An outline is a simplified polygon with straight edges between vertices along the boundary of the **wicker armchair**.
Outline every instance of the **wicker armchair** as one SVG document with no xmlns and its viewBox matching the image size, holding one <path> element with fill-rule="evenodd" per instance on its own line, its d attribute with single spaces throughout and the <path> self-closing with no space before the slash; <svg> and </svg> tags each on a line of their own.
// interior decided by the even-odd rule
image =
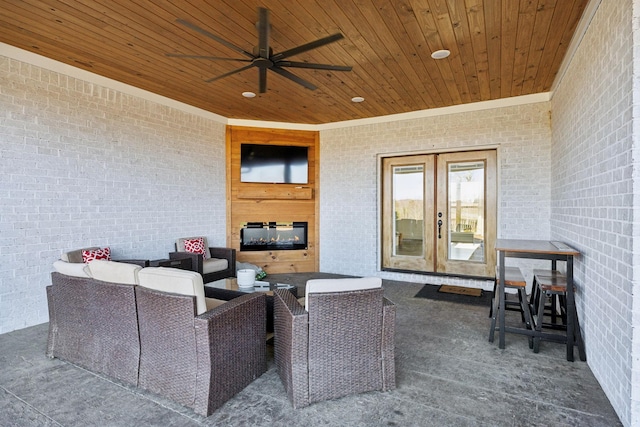
<svg viewBox="0 0 640 427">
<path fill-rule="evenodd" d="M 374 390 L 390 390 L 395 388 L 395 362 L 394 355 L 395 315 L 396 305 L 383 297 L 383 288 L 353 290 L 359 286 L 350 286 L 358 281 L 381 280 L 376 278 L 352 279 L 310 280 L 307 284 L 306 310 L 291 293 L 285 290 L 275 290 L 274 295 L 274 333 L 275 361 L 278 372 L 294 408 L 300 408 L 316 402 Z M 344 291 L 316 293 L 311 290 L 312 285 L 322 285 L 330 282 L 346 285 Z"/>
<path fill-rule="evenodd" d="M 211 309 L 211 304 L 203 302 L 204 292 L 201 276 L 194 272 L 160 267 L 156 268 L 150 267 L 139 272 L 139 285 L 136 289 L 140 343 L 139 387 L 157 393 L 193 409 L 197 413 L 206 417 L 266 371 L 266 297 L 263 293 L 248 294 L 220 304 Z M 174 288 L 171 292 L 168 285 L 182 287 L 185 291 Z"/>
<path fill-rule="evenodd" d="M 185 249 L 185 240 L 196 239 L 192 237 L 188 238 L 178 238 L 175 245 L 177 251 L 169 253 L 169 259 L 178 259 L 188 257 L 192 258 L 192 270 L 201 274 L 203 278 L 204 283 L 208 283 L 214 281 L 230 277 L 236 277 L 236 250 L 232 248 L 218 247 L 209 247 L 207 242 L 206 237 L 202 237 L 204 242 L 205 258 L 200 254 L 187 252 Z"/>
</svg>

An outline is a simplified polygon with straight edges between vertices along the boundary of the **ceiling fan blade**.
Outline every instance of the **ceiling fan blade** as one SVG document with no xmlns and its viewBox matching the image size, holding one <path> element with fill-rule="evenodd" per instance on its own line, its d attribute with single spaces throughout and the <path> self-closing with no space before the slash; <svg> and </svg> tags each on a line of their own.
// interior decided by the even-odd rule
<svg viewBox="0 0 640 427">
<path fill-rule="evenodd" d="M 266 93 L 267 85 L 267 68 L 263 67 L 258 67 L 259 69 L 259 93 Z"/>
<path fill-rule="evenodd" d="M 244 55 L 250 58 L 254 58 L 252 54 L 237 46 L 209 32 L 189 22 L 182 19 L 178 19 L 175 21 L 197 32 L 218 42 L 223 45 Z"/>
<path fill-rule="evenodd" d="M 303 86 L 308 89 L 312 90 L 316 90 L 317 88 L 316 86 L 309 82 L 284 69 L 275 66 L 269 69 L 282 76 L 287 78 Z"/>
<path fill-rule="evenodd" d="M 245 66 L 231 71 L 215 77 L 205 80 L 205 82 L 209 83 L 229 76 L 243 71 L 250 68 L 254 67 L 253 63 L 250 64 Z"/>
<path fill-rule="evenodd" d="M 339 40 L 345 37 L 341 33 L 337 33 L 332 35 L 293 48 L 274 55 L 272 56 L 271 60 L 275 62 L 286 58 L 292 56 L 314 49 Z"/>
<path fill-rule="evenodd" d="M 269 49 L 270 29 L 269 14 L 269 10 L 265 8 L 258 8 L 259 21 L 257 23 L 259 39 L 258 40 L 258 51 L 257 55 L 263 58 L 269 58 Z"/>
<path fill-rule="evenodd" d="M 304 68 L 324 70 L 343 71 L 351 71 L 353 67 L 349 66 L 333 65 L 301 62 L 287 61 L 279 61 L 274 65 L 281 67 Z"/>
<path fill-rule="evenodd" d="M 164 55 L 168 56 L 166 57 L 187 58 L 202 59 L 213 60 L 236 61 L 245 62 L 249 62 L 253 61 L 249 59 L 235 58 L 230 58 L 210 56 L 195 55 L 177 54 L 168 53 Z"/>
</svg>

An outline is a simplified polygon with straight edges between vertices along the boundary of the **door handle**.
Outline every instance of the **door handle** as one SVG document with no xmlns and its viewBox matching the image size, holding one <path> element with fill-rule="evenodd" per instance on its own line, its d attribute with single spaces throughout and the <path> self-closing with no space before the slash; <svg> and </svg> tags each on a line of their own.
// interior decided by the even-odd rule
<svg viewBox="0 0 640 427">
<path fill-rule="evenodd" d="M 438 227 L 438 239 L 441 239 L 441 229 L 443 222 L 440 218 L 437 223 Z"/>
</svg>

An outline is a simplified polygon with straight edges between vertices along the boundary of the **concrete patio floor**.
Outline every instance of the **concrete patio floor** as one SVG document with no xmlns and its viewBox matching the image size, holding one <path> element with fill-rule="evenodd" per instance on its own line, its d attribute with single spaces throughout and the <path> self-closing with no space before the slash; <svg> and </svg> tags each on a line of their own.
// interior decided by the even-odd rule
<svg viewBox="0 0 640 427">
<path fill-rule="evenodd" d="M 489 323 L 488 308 L 413 297 L 423 285 L 384 280 L 386 296 L 397 304 L 396 357 L 397 389 L 389 392 L 372 392 L 314 404 L 306 408 L 294 410 L 288 400 L 272 361 L 272 347 L 269 352 L 268 371 L 207 418 L 195 414 L 192 410 L 142 390 L 122 384 L 60 360 L 45 357 L 48 323 L 0 335 L 0 426 L 306 426 L 615 426 L 621 423 L 588 366 L 585 362 L 566 362 L 564 345 L 543 342 L 538 355 L 529 350 L 526 337 L 508 335 L 504 351 L 487 341 Z M 274 275 L 269 278 L 280 282 L 288 278 Z"/>
</svg>

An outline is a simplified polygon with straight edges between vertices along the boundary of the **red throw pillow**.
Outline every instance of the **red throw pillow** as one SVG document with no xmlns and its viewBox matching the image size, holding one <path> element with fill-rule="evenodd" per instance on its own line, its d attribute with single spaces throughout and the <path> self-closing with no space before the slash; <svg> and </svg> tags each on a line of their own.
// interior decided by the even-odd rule
<svg viewBox="0 0 640 427">
<path fill-rule="evenodd" d="M 206 252 L 204 242 L 204 238 L 200 237 L 200 238 L 189 239 L 185 239 L 184 242 L 185 251 L 190 253 L 201 254 L 203 257 L 203 259 L 206 258 Z"/>
<path fill-rule="evenodd" d="M 82 257 L 84 264 L 94 260 L 111 260 L 110 250 L 109 246 L 104 248 L 95 250 L 82 250 Z"/>
</svg>

